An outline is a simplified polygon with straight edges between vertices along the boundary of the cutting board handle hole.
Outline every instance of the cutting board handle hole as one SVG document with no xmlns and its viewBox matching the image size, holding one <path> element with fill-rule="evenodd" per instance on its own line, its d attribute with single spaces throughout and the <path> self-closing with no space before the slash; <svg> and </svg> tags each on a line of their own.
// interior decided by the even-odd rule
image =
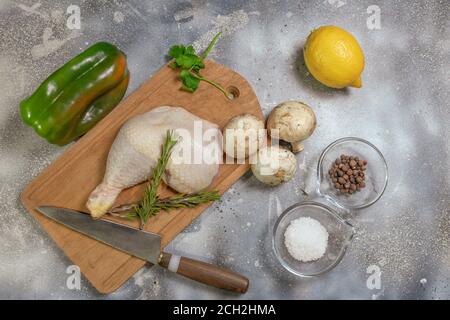
<svg viewBox="0 0 450 320">
<path fill-rule="evenodd" d="M 237 87 L 233 86 L 230 86 L 226 89 L 229 94 L 229 99 L 232 100 L 233 100 L 239 97 L 240 93 L 239 89 Z"/>
</svg>

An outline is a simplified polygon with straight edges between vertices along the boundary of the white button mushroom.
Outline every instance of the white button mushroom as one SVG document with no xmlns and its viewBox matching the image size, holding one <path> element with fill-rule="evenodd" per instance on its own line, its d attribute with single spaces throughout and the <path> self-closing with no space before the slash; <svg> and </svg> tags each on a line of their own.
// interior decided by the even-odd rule
<svg viewBox="0 0 450 320">
<path fill-rule="evenodd" d="M 255 116 L 250 114 L 244 114 L 232 118 L 223 129 L 223 144 L 225 153 L 230 157 L 242 160 L 256 153 L 261 143 L 265 143 L 266 136 L 264 128 L 264 122 Z"/>
<path fill-rule="evenodd" d="M 251 165 L 251 169 L 256 178 L 263 183 L 273 186 L 278 185 L 291 179 L 295 174 L 297 166 L 297 161 L 295 155 L 287 149 L 276 145 L 263 148 L 258 151 L 257 156 L 256 163 Z"/>
<path fill-rule="evenodd" d="M 290 143 L 292 147 L 292 151 L 295 153 L 302 151 L 304 147 L 302 142 L 312 134 L 316 126 L 316 116 L 312 109 L 304 103 L 295 101 L 288 101 L 280 104 L 273 109 L 267 121 L 267 128 L 271 137 L 276 139 L 280 139 Z"/>
</svg>

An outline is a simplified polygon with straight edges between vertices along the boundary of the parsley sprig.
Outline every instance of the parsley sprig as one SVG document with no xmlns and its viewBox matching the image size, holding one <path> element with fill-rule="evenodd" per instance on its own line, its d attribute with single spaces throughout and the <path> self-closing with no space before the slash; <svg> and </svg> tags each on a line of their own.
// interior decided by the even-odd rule
<svg viewBox="0 0 450 320">
<path fill-rule="evenodd" d="M 204 61 L 213 48 L 222 32 L 218 32 L 214 37 L 202 55 L 198 55 L 192 45 L 186 47 L 183 45 L 175 45 L 170 48 L 168 55 L 174 59 L 169 65 L 172 69 L 180 69 L 180 79 L 182 82 L 182 89 L 191 92 L 195 92 L 199 85 L 200 81 L 203 81 L 213 86 L 222 92 L 227 98 L 231 99 L 232 97 L 222 86 L 215 82 L 204 77 L 200 74 L 200 70 L 205 68 Z"/>
</svg>

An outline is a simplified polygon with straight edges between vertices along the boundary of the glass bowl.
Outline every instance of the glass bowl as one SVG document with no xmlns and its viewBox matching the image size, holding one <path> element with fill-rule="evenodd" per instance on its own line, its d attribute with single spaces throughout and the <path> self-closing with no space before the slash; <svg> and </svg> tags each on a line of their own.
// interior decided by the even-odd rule
<svg viewBox="0 0 450 320">
<path fill-rule="evenodd" d="M 338 140 L 329 145 L 322 153 L 319 159 L 317 174 L 318 174 L 319 193 L 341 208 L 352 210 L 364 208 L 373 204 L 381 197 L 385 190 L 388 180 L 388 170 L 386 161 L 382 154 L 374 145 L 367 141 L 359 138 L 351 137 L 346 137 Z M 357 156 L 361 159 L 369 161 L 365 173 L 366 177 L 365 179 L 366 187 L 352 194 L 341 194 L 335 188 L 329 178 L 328 172 L 332 164 L 342 154 L 353 156 Z"/>
<path fill-rule="evenodd" d="M 304 201 L 296 204 L 290 207 L 283 212 L 278 219 L 274 227 L 273 236 L 273 248 L 276 256 L 283 267 L 292 273 L 301 277 L 312 277 L 320 275 L 334 268 L 340 261 L 344 255 L 347 247 L 350 243 L 355 233 L 354 227 L 348 222 L 343 219 L 330 208 L 320 203 L 311 201 Z M 286 229 L 292 221 L 301 217 L 309 217 L 318 221 L 324 226 L 328 233 L 328 245 L 325 253 L 320 259 L 310 262 L 302 262 L 295 259 L 290 255 L 284 243 L 284 236 Z"/>
</svg>

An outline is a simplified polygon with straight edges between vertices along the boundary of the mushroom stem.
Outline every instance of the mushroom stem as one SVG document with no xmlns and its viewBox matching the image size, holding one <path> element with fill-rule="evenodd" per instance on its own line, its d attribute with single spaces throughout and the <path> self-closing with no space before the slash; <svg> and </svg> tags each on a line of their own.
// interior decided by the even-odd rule
<svg viewBox="0 0 450 320">
<path fill-rule="evenodd" d="M 298 141 L 300 142 L 292 142 L 291 145 L 293 154 L 294 153 L 298 153 L 304 150 L 304 146 L 302 141 Z"/>
</svg>

